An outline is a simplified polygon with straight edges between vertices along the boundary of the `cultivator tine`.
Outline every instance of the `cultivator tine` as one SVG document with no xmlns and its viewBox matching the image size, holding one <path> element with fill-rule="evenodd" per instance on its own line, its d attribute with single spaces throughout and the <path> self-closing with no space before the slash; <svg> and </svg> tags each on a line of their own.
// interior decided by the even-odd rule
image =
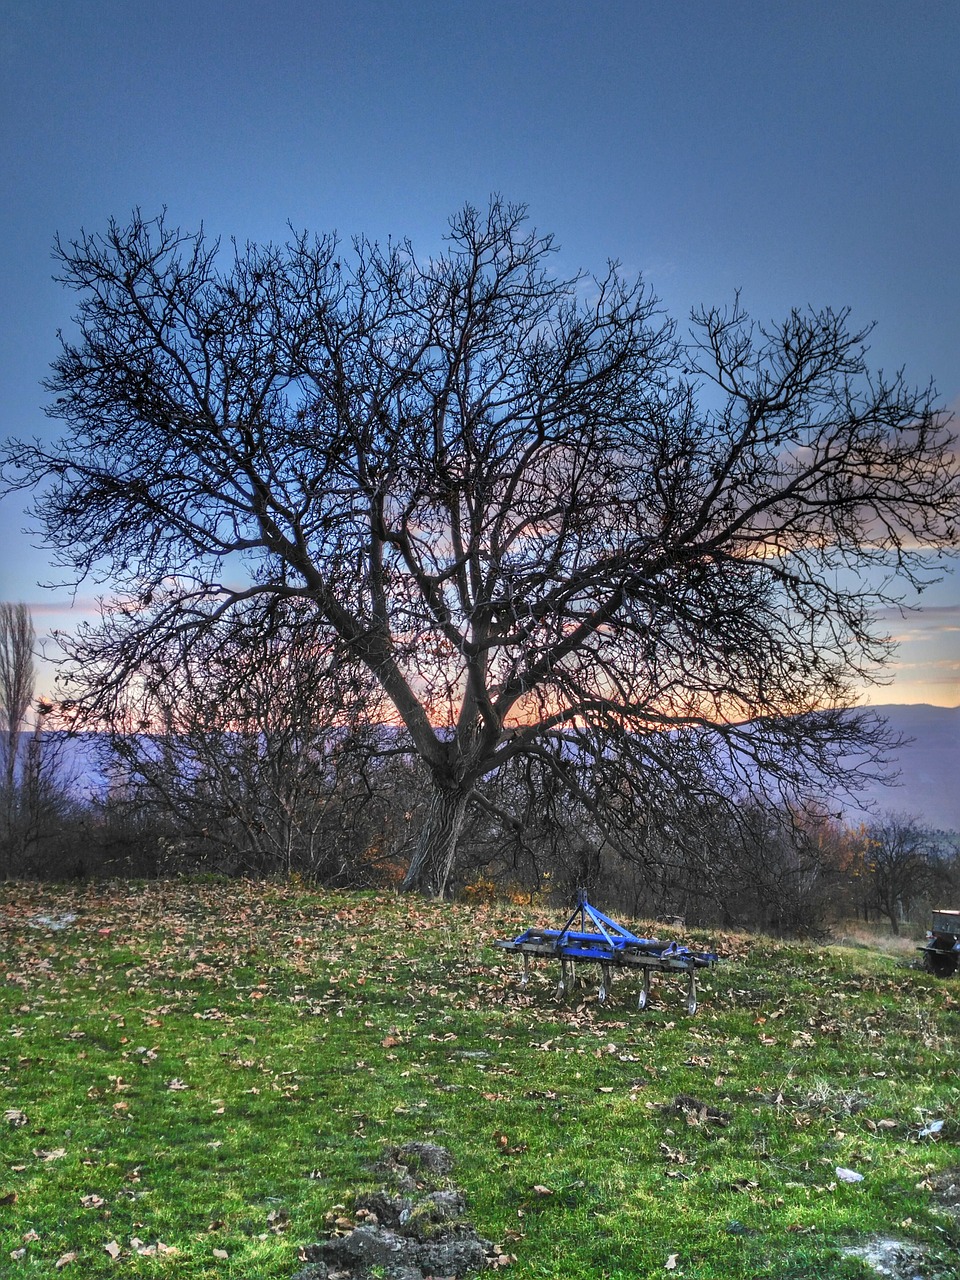
<svg viewBox="0 0 960 1280">
<path fill-rule="evenodd" d="M 691 1016 L 695 1014 L 697 1009 L 697 988 L 695 971 L 691 969 L 688 974 L 687 1003 L 687 1011 Z"/>
<path fill-rule="evenodd" d="M 641 989 L 638 998 L 638 1009 L 642 1011 L 646 1009 L 649 1003 L 650 996 L 651 976 L 651 972 L 649 968 L 644 968 L 643 973 Z"/>
</svg>

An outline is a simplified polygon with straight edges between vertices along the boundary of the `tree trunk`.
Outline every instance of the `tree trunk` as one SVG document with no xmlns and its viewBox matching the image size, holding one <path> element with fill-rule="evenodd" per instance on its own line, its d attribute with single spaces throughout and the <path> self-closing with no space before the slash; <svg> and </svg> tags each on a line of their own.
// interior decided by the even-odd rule
<svg viewBox="0 0 960 1280">
<path fill-rule="evenodd" d="M 449 879 L 454 867 L 459 837 L 463 827 L 470 793 L 460 789 L 435 786 L 429 810 L 424 824 L 419 834 L 410 865 L 401 886 L 402 891 L 417 891 L 429 896 L 442 897 L 446 891 Z"/>
</svg>

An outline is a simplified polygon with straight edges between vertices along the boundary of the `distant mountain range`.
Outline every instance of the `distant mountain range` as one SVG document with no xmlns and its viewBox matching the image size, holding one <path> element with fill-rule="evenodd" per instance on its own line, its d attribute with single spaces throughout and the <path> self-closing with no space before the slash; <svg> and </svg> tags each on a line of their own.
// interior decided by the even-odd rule
<svg viewBox="0 0 960 1280">
<path fill-rule="evenodd" d="M 885 719 L 894 735 L 905 741 L 891 764 L 891 771 L 900 773 L 894 785 L 874 784 L 860 793 L 858 805 L 845 798 L 825 797 L 826 807 L 833 812 L 842 813 L 845 822 L 853 827 L 885 813 L 898 813 L 917 818 L 922 825 L 937 829 L 960 832 L 960 708 L 946 708 L 922 704 L 891 704 L 869 708 Z M 76 794 L 89 796 L 91 792 L 103 793 L 109 782 L 98 754 L 96 734 L 63 743 L 62 764 Z"/>
<path fill-rule="evenodd" d="M 890 704 L 870 708 L 886 720 L 891 730 L 905 742 L 896 754 L 895 768 L 900 772 L 895 786 L 877 784 L 865 789 L 859 796 L 860 808 L 847 803 L 841 807 L 846 823 L 853 825 L 869 820 L 872 814 L 890 812 L 916 817 L 924 826 L 951 831 L 960 831 L 960 707 L 947 708 L 925 704 Z"/>
</svg>

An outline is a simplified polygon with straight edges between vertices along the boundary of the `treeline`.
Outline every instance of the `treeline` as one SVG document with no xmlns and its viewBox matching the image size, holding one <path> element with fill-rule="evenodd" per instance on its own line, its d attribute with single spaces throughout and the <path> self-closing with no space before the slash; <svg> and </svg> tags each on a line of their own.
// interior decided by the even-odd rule
<svg viewBox="0 0 960 1280">
<path fill-rule="evenodd" d="M 106 785 L 92 789 L 71 772 L 71 739 L 48 725 L 50 713 L 21 737 L 18 765 L 4 776 L 0 868 L 8 878 L 150 878 L 199 875 L 292 877 L 331 887 L 393 887 L 401 882 L 430 791 L 419 769 L 398 746 L 384 748 L 385 734 L 338 729 L 306 738 L 290 726 L 276 736 L 231 730 L 190 737 L 143 732 L 85 739 L 84 755 L 97 754 Z M 541 790 L 528 793 L 524 823 L 505 828 L 494 813 L 477 806 L 464 829 L 456 894 L 484 898 L 507 894 L 568 904 L 581 886 L 608 908 L 628 915 L 790 934 L 815 934 L 837 919 L 886 920 L 896 933 L 906 920 L 922 923 L 933 901 L 960 901 L 960 848 L 955 835 L 930 831 L 912 818 L 893 815 L 853 830 L 815 809 L 800 813 L 751 801 L 726 807 L 685 798 L 668 817 L 653 813 L 629 846 L 604 844 L 590 816 L 541 780 Z"/>
<path fill-rule="evenodd" d="M 10 878 L 162 877 L 203 875 L 300 877 L 310 883 L 351 888 L 395 886 L 402 881 L 434 795 L 429 774 L 401 729 L 390 725 L 371 678 L 289 613 L 256 612 L 246 628 L 231 628 L 185 650 L 157 648 L 136 679 L 118 686 L 96 733 L 84 732 L 69 700 L 54 705 L 34 699 L 34 629 L 25 606 L 3 604 L 0 620 L 0 875 Z M 603 906 L 631 915 L 786 933 L 813 932 L 836 918 L 886 919 L 894 930 L 912 916 L 920 919 L 934 897 L 960 901 L 960 853 L 956 837 L 927 830 L 913 818 L 892 815 L 853 831 L 822 810 L 761 799 L 759 790 L 738 800 L 664 772 L 642 789 L 612 761 L 605 773 L 567 747 L 563 756 L 519 755 L 478 790 L 461 831 L 454 894 L 543 896 L 562 906 L 583 887 Z"/>
</svg>

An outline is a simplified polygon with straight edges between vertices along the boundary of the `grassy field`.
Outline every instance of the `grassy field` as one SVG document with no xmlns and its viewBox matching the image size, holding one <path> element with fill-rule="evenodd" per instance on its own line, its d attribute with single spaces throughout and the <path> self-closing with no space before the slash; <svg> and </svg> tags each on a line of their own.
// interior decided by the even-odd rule
<svg viewBox="0 0 960 1280">
<path fill-rule="evenodd" d="M 960 1225 L 939 1203 L 935 1188 L 960 1158 L 960 980 L 942 983 L 908 967 L 910 959 L 871 948 L 788 944 L 739 936 L 686 935 L 696 945 L 714 945 L 726 957 L 701 986 L 700 1011 L 688 1018 L 681 981 L 660 981 L 650 1010 L 637 1012 L 633 980 L 619 980 L 602 1008 L 589 985 L 564 1002 L 555 997 L 556 972 L 541 966 L 521 991 L 516 962 L 489 945 L 535 921 L 558 924 L 556 911 L 507 905 L 443 905 L 390 896 L 338 895 L 243 883 L 0 888 L 0 1276 L 290 1277 L 298 1268 L 297 1248 L 324 1236 L 373 1177 L 365 1168 L 386 1145 L 427 1139 L 451 1150 L 474 1224 L 516 1259 L 502 1274 L 510 1279 L 678 1276 L 715 1280 L 873 1275 L 842 1249 L 875 1234 L 919 1242 L 931 1251 L 924 1277 L 960 1275 Z M 837 1168 L 860 1172 L 862 1181 L 845 1183 Z"/>
</svg>

